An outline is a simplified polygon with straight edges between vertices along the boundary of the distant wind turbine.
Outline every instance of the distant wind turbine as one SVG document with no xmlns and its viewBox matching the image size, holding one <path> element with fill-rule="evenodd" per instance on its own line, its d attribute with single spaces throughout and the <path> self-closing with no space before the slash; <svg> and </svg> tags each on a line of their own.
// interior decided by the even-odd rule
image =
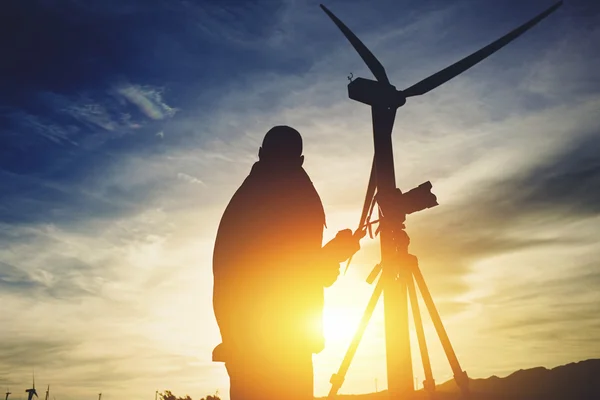
<svg viewBox="0 0 600 400">
<path fill-rule="evenodd" d="M 34 395 L 37 397 L 38 397 L 38 395 L 35 388 L 35 379 L 34 374 L 33 372 L 32 378 L 33 384 L 31 389 L 26 389 L 28 390 L 24 391 L 28 393 L 28 400 L 32 400 L 32 399 Z"/>
<path fill-rule="evenodd" d="M 5 400 L 8 400 L 8 398 L 11 393 L 9 390 L 9 388 L 7 388 L 7 392 L 5 393 L 6 395 Z"/>
<path fill-rule="evenodd" d="M 49 385 L 48 385 L 45 397 L 45 400 L 48 400 L 49 396 Z"/>
</svg>

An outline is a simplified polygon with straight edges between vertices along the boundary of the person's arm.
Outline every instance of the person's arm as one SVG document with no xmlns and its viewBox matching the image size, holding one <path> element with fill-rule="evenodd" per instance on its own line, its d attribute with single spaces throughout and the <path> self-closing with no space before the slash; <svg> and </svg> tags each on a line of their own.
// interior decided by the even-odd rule
<svg viewBox="0 0 600 400">
<path fill-rule="evenodd" d="M 322 273 L 322 281 L 324 287 L 329 287 L 338 279 L 340 264 L 341 263 L 348 259 L 360 249 L 360 243 L 359 245 L 360 236 L 354 236 L 349 228 L 345 230 L 339 231 L 335 238 L 328 242 L 321 250 L 319 257 L 320 269 Z"/>
</svg>

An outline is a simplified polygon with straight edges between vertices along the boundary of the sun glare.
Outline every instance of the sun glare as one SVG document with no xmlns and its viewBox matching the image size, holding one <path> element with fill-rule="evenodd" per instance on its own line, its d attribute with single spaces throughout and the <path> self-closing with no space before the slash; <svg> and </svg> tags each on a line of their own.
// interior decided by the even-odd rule
<svg viewBox="0 0 600 400">
<path fill-rule="evenodd" d="M 326 307 L 324 311 L 323 329 L 326 341 L 331 343 L 350 342 L 358 327 L 362 315 L 362 311 L 357 309 L 346 307 L 332 307 L 330 308 Z"/>
</svg>

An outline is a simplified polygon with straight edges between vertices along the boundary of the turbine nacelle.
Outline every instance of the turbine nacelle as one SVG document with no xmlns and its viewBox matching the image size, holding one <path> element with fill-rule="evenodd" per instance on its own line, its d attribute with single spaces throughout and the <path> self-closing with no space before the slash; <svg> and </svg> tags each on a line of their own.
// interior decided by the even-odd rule
<svg viewBox="0 0 600 400">
<path fill-rule="evenodd" d="M 351 99 L 374 107 L 399 108 L 407 102 L 403 92 L 396 89 L 396 87 L 388 83 L 362 78 L 357 78 L 348 83 L 348 94 Z"/>
</svg>

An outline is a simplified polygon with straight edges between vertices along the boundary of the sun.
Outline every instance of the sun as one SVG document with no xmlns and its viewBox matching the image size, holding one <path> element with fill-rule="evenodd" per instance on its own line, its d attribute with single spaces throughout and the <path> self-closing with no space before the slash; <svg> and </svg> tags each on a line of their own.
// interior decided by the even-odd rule
<svg viewBox="0 0 600 400">
<path fill-rule="evenodd" d="M 361 310 L 350 307 L 326 307 L 323 316 L 323 330 L 326 341 L 330 343 L 350 342 L 358 328 L 362 314 Z"/>
</svg>

